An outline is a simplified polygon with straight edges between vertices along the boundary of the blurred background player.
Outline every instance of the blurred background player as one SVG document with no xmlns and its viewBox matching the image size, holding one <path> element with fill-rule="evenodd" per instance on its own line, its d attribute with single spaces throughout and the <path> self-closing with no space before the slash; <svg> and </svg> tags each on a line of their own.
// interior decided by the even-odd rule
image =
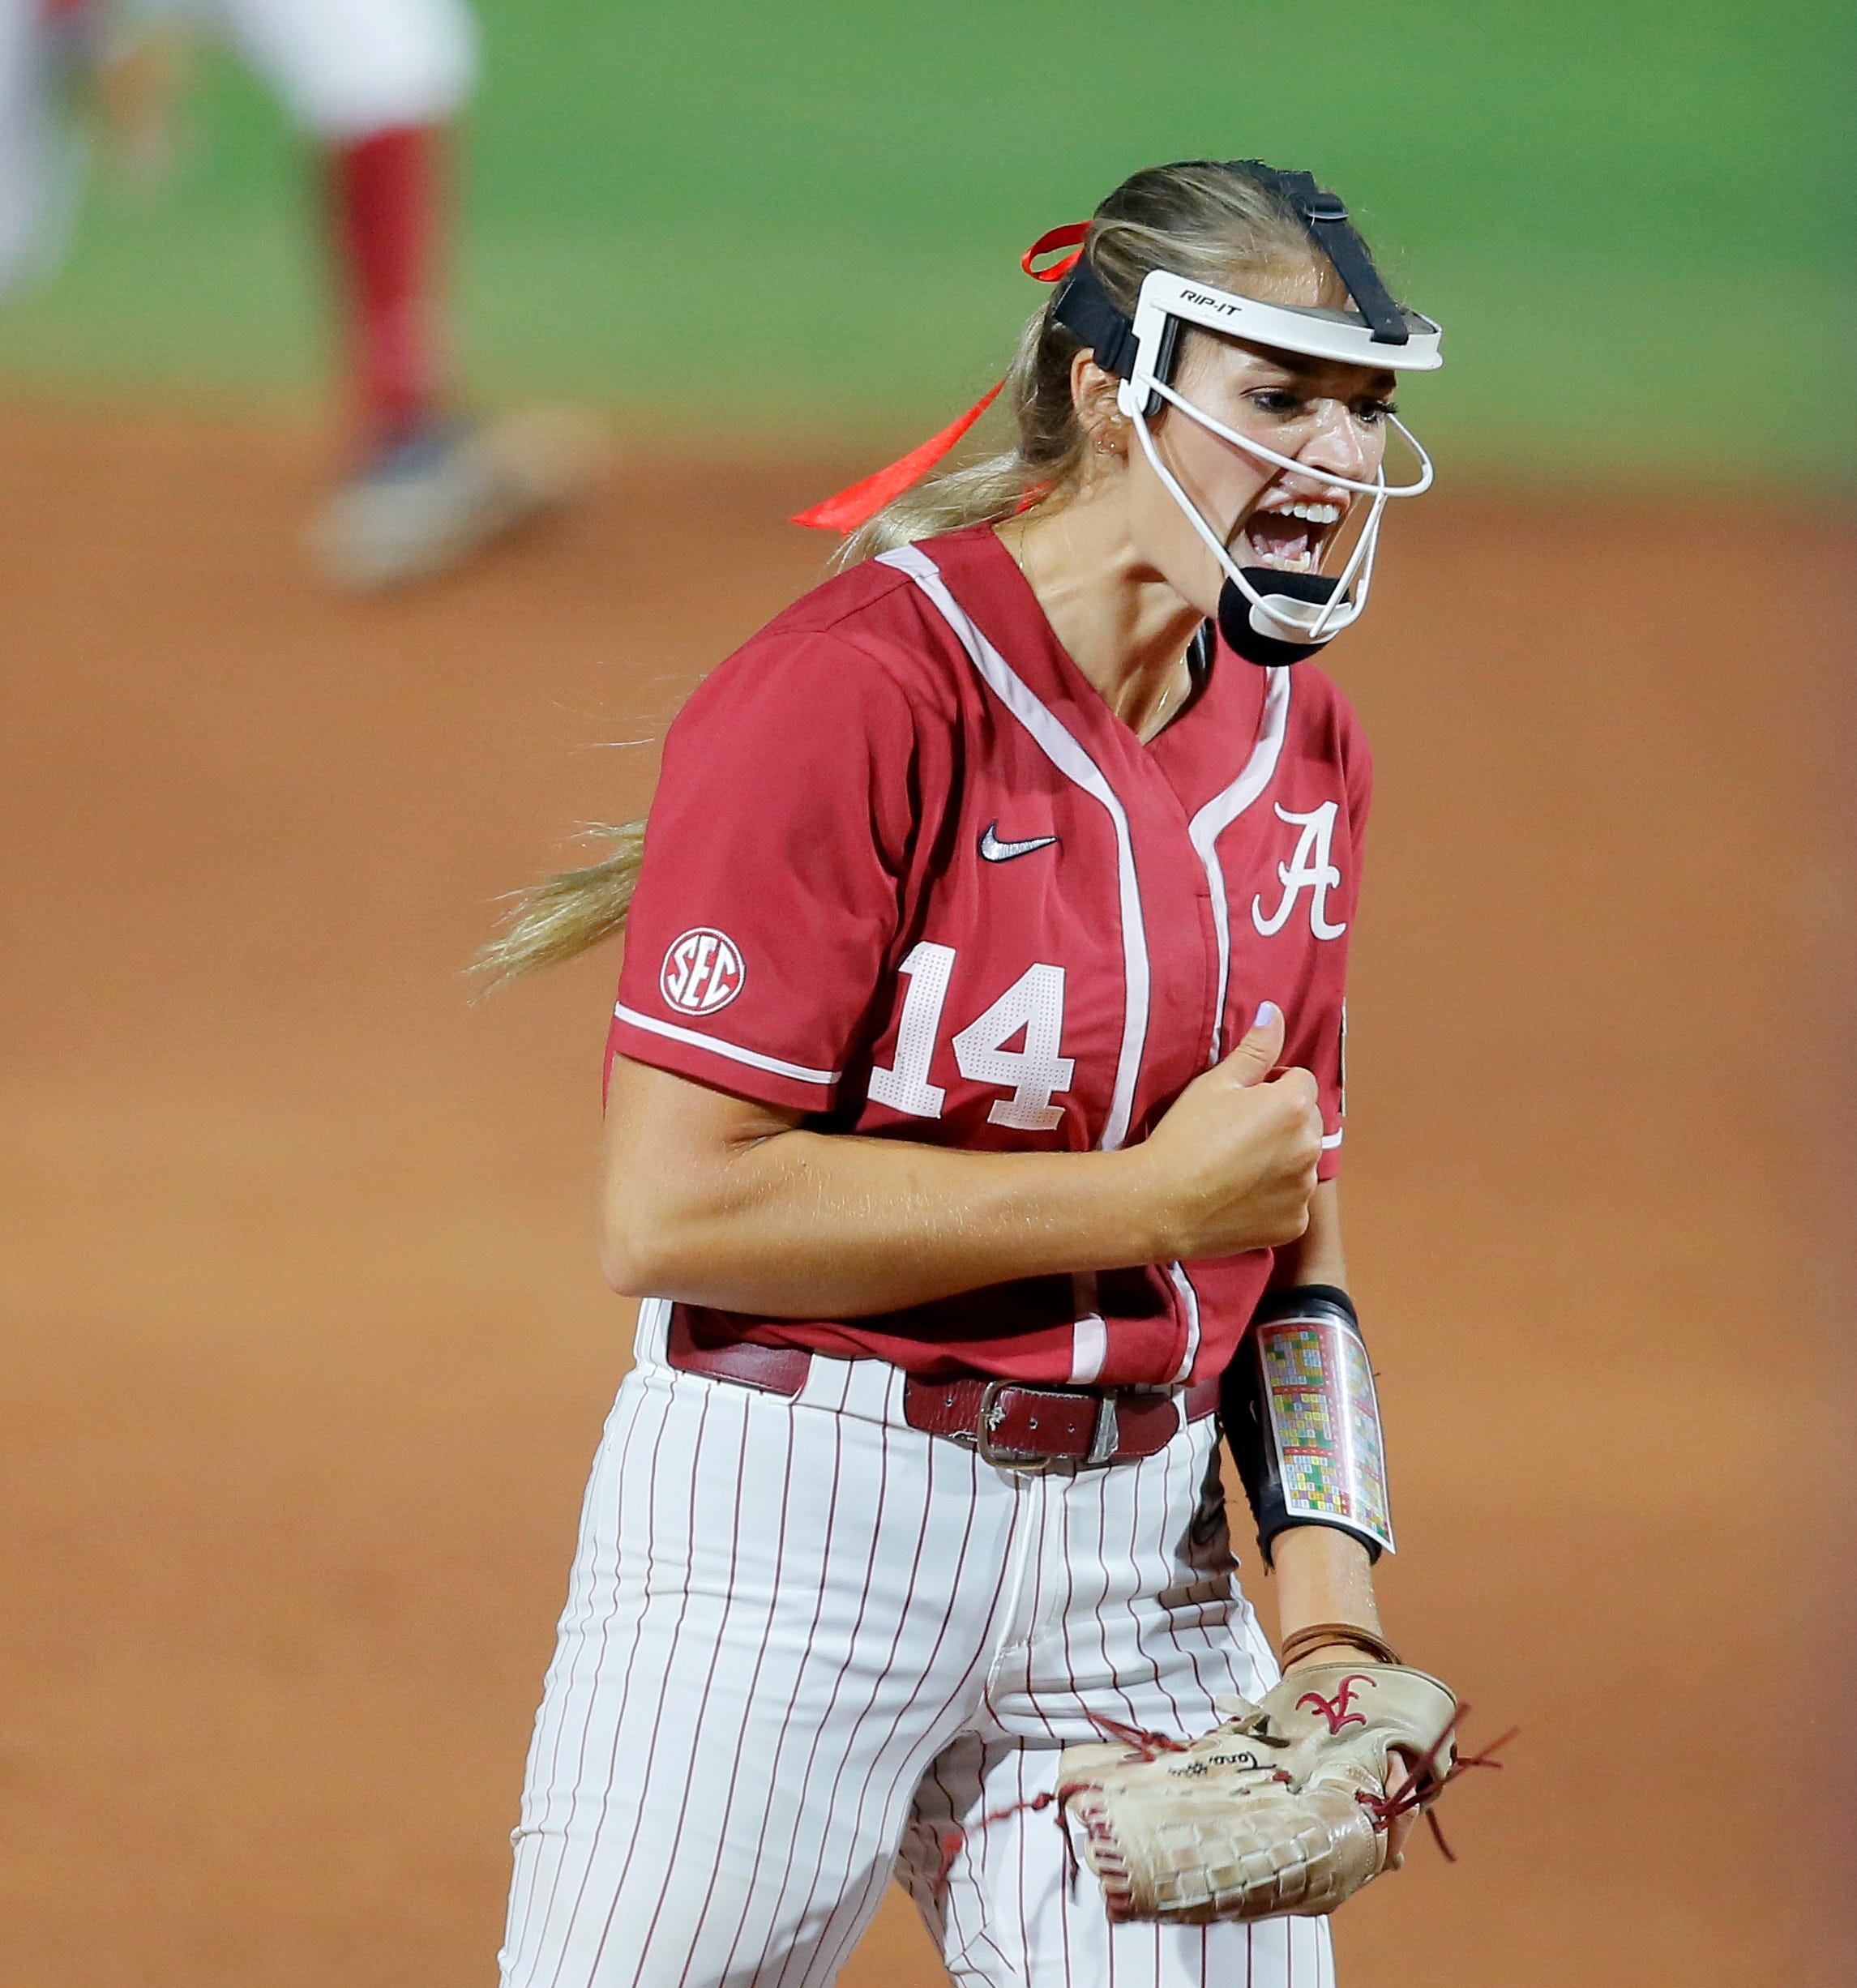
<svg viewBox="0 0 1857 1988">
<path fill-rule="evenodd" d="M 444 286 L 452 129 L 475 87 L 479 59 L 476 26 L 463 0 L 0 0 L 0 296 L 55 268 L 68 238 L 83 169 L 87 109 L 120 162 L 140 178 L 157 177 L 172 154 L 171 120 L 196 35 L 229 41 L 267 83 L 314 147 L 343 328 L 355 431 L 349 469 L 314 519 L 310 543 L 326 575 L 340 586 L 373 588 L 438 572 L 571 494 L 590 467 L 590 435 L 567 416 L 534 413 L 477 422 L 459 414 L 446 339 Z"/>
</svg>

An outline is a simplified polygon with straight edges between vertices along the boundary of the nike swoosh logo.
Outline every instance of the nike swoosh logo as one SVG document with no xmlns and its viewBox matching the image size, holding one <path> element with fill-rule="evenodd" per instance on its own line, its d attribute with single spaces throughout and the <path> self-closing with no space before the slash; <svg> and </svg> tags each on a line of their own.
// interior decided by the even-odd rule
<svg viewBox="0 0 1857 1988">
<path fill-rule="evenodd" d="M 1060 838 L 1054 835 L 1016 841 L 1002 841 L 997 836 L 996 820 L 984 831 L 978 844 L 979 853 L 983 859 L 995 862 L 1004 861 L 1058 843 Z"/>
</svg>

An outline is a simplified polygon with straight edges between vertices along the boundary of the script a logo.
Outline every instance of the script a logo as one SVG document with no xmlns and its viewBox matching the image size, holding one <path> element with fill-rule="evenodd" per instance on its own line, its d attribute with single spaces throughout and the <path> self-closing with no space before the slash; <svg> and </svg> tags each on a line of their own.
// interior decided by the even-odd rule
<svg viewBox="0 0 1857 1988">
<path fill-rule="evenodd" d="M 1277 865 L 1277 877 L 1285 893 L 1275 912 L 1265 915 L 1260 895 L 1254 897 L 1251 910 L 1253 924 L 1260 934 L 1269 938 L 1279 931 L 1288 921 L 1303 889 L 1311 891 L 1309 911 L 1311 934 L 1318 940 L 1333 939 L 1346 930 L 1346 921 L 1331 921 L 1326 916 L 1327 892 L 1341 882 L 1341 870 L 1332 861 L 1331 848 L 1338 805 L 1332 800 L 1305 814 L 1295 813 L 1277 803 L 1274 812 L 1281 821 L 1301 831 L 1291 861 Z"/>
<path fill-rule="evenodd" d="M 1349 1674 L 1341 1679 L 1332 1700 L 1315 1691 L 1305 1693 L 1296 1700 L 1296 1709 L 1313 1706 L 1327 1723 L 1330 1734 L 1336 1737 L 1350 1725 L 1367 1725 L 1365 1717 L 1352 1711 L 1354 1687 L 1359 1684 L 1376 1690 L 1375 1680 L 1364 1674 Z"/>
<path fill-rule="evenodd" d="M 694 928 L 675 939 L 665 954 L 660 975 L 660 990 L 668 1007 L 687 1014 L 705 1015 L 726 1006 L 739 993 L 745 977 L 745 967 L 739 950 L 723 933 L 711 928 Z"/>
</svg>

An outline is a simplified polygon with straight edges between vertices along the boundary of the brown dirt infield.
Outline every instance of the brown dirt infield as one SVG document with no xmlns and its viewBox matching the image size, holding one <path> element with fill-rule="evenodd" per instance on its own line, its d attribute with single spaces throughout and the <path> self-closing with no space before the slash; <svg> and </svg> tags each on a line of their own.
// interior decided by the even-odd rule
<svg viewBox="0 0 1857 1988">
<path fill-rule="evenodd" d="M 457 977 L 500 890 L 536 871 L 575 820 L 635 811 L 650 791 L 653 736 L 700 672 L 814 575 L 822 547 L 781 520 L 850 466 L 635 453 L 585 508 L 451 583 L 382 605 L 332 604 L 297 569 L 292 541 L 320 462 L 306 434 L 250 420 L 15 410 L 0 416 L 0 639 L 7 691 L 0 1180 L 6 1327 L 0 1414 L 0 1981 L 24 1988 L 446 1988 L 493 1979 L 510 1824 L 585 1469 L 630 1328 L 593 1267 L 587 1193 L 610 957 L 471 1011 Z M 1505 1773 L 1468 1782 L 1449 1804 L 1455 1868 L 1426 1847 L 1338 1921 L 1346 1985 L 1784 1984 L 1832 1979 L 1838 1727 L 1823 1664 L 1841 1612 L 1843 1380 L 1828 1315 L 1845 1055 L 1834 998 L 1850 884 L 1843 656 L 1829 634 L 1748 657 L 1723 582 L 1760 546 L 1762 606 L 1836 631 L 1846 535 L 1804 515 L 1439 498 L 1395 520 L 1375 614 L 1337 656 L 1378 749 L 1380 794 L 1355 973 L 1347 1186 L 1353 1263 L 1384 1372 L 1403 1545 L 1383 1584 L 1391 1633 L 1473 1701 L 1474 1734 L 1521 1725 Z M 894 1899 L 846 1978 L 892 1988 L 939 1973 Z"/>
</svg>

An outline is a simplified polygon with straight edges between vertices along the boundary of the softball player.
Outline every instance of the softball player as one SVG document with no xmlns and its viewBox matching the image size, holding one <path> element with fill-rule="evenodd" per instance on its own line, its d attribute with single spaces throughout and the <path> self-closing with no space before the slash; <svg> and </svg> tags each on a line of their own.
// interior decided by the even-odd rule
<svg viewBox="0 0 1857 1988">
<path fill-rule="evenodd" d="M 1354 1347 L 1334 1179 L 1342 1142 L 1342 990 L 1371 781 L 1368 755 L 1340 692 L 1304 658 L 1361 610 L 1384 507 L 1401 490 L 1382 471 L 1394 370 L 1436 364 L 1437 328 L 1392 303 L 1338 203 L 1307 177 L 1244 162 L 1147 170 L 1040 249 L 1073 247 L 1006 381 L 1018 446 L 910 491 L 931 447 L 813 515 L 858 526 L 845 570 L 786 611 L 706 680 L 671 729 L 644 843 L 542 887 L 490 961 L 507 973 L 627 924 L 609 1055 L 604 1264 L 615 1289 L 641 1298 L 636 1352 L 593 1468 L 568 1600 L 529 1755 L 503 1966 L 507 1988 L 829 1983 L 896 1873 L 963 1983 L 1321 1984 L 1333 1978 L 1325 1922 L 1110 1926 L 1093 1885 L 1067 1883 L 1066 1841 L 1048 1802 L 1059 1751 L 1114 1721 L 1184 1738 L 1277 1679 L 1277 1660 L 1234 1582 L 1218 1460 L 1220 1394 L 1275 1571 L 1294 1660 L 1384 1658 L 1369 1567 L 1390 1539 L 1367 1362 L 1325 1376 L 1334 1437 L 1294 1430 L 1295 1389 L 1248 1354 L 1254 1315 L 1315 1319 Z"/>
<path fill-rule="evenodd" d="M 0 0 L 0 294 L 48 271 L 61 256 L 74 212 L 81 148 L 66 99 L 89 77 L 127 150 L 156 158 L 178 71 L 175 37 L 199 32 L 230 42 L 275 92 L 319 154 L 340 296 L 358 434 L 355 464 L 315 524 L 314 545 L 331 578 L 351 587 L 380 586 L 442 569 L 513 524 L 565 497 L 580 473 L 585 443 L 558 422 L 468 423 L 456 417 L 444 346 L 439 244 L 446 226 L 443 182 L 448 133 L 477 81 L 477 33 L 464 0 Z"/>
</svg>

